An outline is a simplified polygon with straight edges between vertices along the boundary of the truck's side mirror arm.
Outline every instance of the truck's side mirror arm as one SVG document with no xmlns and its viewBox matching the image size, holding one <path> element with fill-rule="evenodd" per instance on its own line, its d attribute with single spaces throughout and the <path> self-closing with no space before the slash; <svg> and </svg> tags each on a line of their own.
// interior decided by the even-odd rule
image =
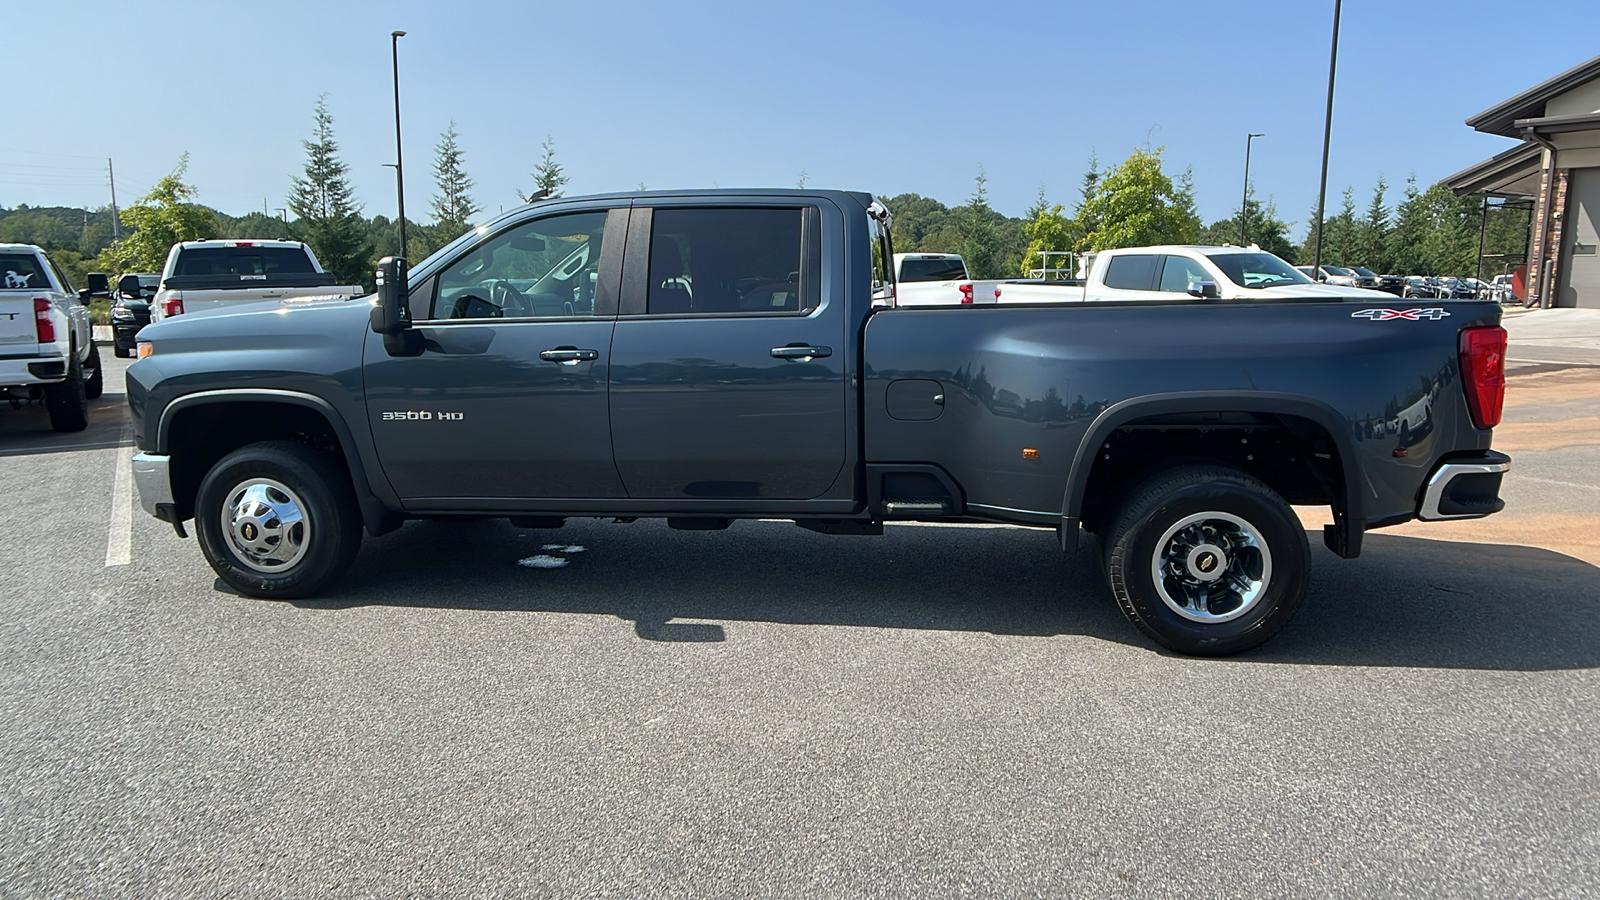
<svg viewBox="0 0 1600 900">
<path fill-rule="evenodd" d="M 376 299 L 370 315 L 371 331 L 384 336 L 385 351 L 392 356 L 417 356 L 423 349 L 422 337 L 411 329 L 407 290 L 407 266 L 404 257 L 385 257 L 379 261 L 376 271 Z"/>
</svg>

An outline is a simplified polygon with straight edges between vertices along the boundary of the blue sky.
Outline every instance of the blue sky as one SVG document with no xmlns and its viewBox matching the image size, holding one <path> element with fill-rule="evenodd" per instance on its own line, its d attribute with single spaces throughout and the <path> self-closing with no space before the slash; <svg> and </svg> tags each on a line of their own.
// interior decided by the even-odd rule
<svg viewBox="0 0 1600 900">
<path fill-rule="evenodd" d="M 1212 0 L 1208 2 L 806 2 L 406 2 L 51 2 L 7 3 L 11 125 L 0 137 L 0 204 L 104 204 L 103 158 L 115 158 L 119 202 L 134 200 L 187 150 L 201 201 L 232 213 L 282 206 L 318 96 L 326 93 L 345 160 L 367 213 L 393 213 L 389 31 L 399 28 L 408 205 L 414 217 L 427 212 L 433 144 L 454 118 L 478 202 L 491 212 L 515 205 L 548 134 L 571 177 L 567 193 L 694 186 L 792 186 L 804 170 L 810 186 L 927 194 L 953 206 L 965 201 L 981 164 L 995 208 L 1019 216 L 1044 182 L 1051 199 L 1071 207 L 1091 149 L 1106 164 L 1121 161 L 1136 145 L 1164 146 L 1169 173 L 1192 165 L 1203 218 L 1223 218 L 1239 200 L 1245 133 L 1266 132 L 1254 145 L 1251 180 L 1302 231 L 1317 188 L 1332 0 Z M 1597 53 L 1600 5 L 1592 0 L 1547 0 L 1537 5 L 1543 27 L 1501 0 L 1347 0 L 1344 7 L 1330 180 L 1330 207 L 1346 184 L 1355 184 L 1360 205 L 1381 172 L 1397 192 L 1412 171 L 1424 185 L 1512 145 L 1466 129 L 1463 119 Z"/>
</svg>

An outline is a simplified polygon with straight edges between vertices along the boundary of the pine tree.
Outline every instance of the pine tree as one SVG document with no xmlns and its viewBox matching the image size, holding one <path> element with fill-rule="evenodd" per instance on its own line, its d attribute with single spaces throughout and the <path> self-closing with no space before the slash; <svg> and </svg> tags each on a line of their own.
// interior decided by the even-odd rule
<svg viewBox="0 0 1600 900">
<path fill-rule="evenodd" d="M 961 237 L 960 250 L 971 276 L 980 279 L 994 278 L 1002 276 L 1002 265 L 1000 240 L 995 223 L 996 214 L 989 205 L 986 190 L 986 175 L 981 166 L 975 180 L 974 192 L 967 205 L 959 212 L 958 229 Z"/>
<path fill-rule="evenodd" d="M 1097 154 L 1092 148 L 1088 163 L 1088 169 L 1083 177 L 1080 189 L 1080 201 L 1073 215 L 1084 234 L 1094 233 L 1099 228 L 1099 220 L 1091 210 L 1091 205 L 1099 194 L 1101 174 L 1098 168 Z"/>
<path fill-rule="evenodd" d="M 287 205 L 298 219 L 298 227 L 326 270 L 335 274 L 341 283 L 369 283 L 372 279 L 370 268 L 373 246 L 348 179 L 348 168 L 338 156 L 332 128 L 333 120 L 323 97 L 318 100 L 314 112 L 313 140 L 302 142 L 308 155 L 303 177 L 294 178 Z"/>
<path fill-rule="evenodd" d="M 548 135 L 542 145 L 544 152 L 543 157 L 532 173 L 534 180 L 534 191 L 530 194 L 523 194 L 519 191 L 519 196 L 525 203 L 556 198 L 561 196 L 561 189 L 570 179 L 564 173 L 564 169 L 555 159 L 552 137 Z"/>
<path fill-rule="evenodd" d="M 1402 201 L 1396 208 L 1393 228 L 1388 233 L 1385 243 L 1385 258 L 1391 271 L 1401 274 L 1433 274 L 1429 269 L 1423 250 L 1427 234 L 1431 229 L 1428 212 L 1417 186 L 1415 173 L 1408 177 Z"/>
<path fill-rule="evenodd" d="M 470 227 L 470 219 L 482 210 L 473 201 L 469 193 L 474 183 L 465 173 L 462 165 L 464 156 L 457 142 L 458 136 L 453 119 L 437 145 L 434 172 L 438 193 L 433 196 L 432 205 L 435 221 L 432 227 L 435 233 L 431 242 L 441 246 L 463 233 Z"/>
<path fill-rule="evenodd" d="M 1381 273 L 1389 271 L 1389 264 L 1386 254 L 1386 241 L 1390 227 L 1389 213 L 1384 201 L 1388 185 L 1381 174 L 1377 180 L 1372 198 L 1364 217 L 1358 224 L 1356 246 L 1360 264 Z"/>
</svg>

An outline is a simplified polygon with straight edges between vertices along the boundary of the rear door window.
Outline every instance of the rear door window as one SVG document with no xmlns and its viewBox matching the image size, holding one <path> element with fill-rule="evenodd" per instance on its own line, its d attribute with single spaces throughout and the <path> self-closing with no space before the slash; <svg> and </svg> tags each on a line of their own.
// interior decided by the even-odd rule
<svg viewBox="0 0 1600 900">
<path fill-rule="evenodd" d="M 0 289 L 20 289 L 51 290 L 50 279 L 36 256 L 30 253 L 0 253 L 0 275 L 3 279 Z"/>
<path fill-rule="evenodd" d="M 1122 290 L 1148 291 L 1154 288 L 1157 264 L 1162 257 L 1152 254 L 1129 254 L 1112 257 L 1108 263 L 1104 281 L 1106 288 Z"/>
<path fill-rule="evenodd" d="M 648 268 L 647 315 L 714 314 L 796 314 L 816 308 L 820 297 L 820 244 L 816 236 L 815 216 L 810 208 L 656 208 L 653 213 Z"/>
</svg>

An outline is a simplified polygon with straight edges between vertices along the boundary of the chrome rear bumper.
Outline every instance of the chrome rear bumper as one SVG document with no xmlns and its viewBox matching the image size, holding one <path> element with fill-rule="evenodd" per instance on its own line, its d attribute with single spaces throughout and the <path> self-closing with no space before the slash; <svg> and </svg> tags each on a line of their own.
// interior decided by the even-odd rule
<svg viewBox="0 0 1600 900">
<path fill-rule="evenodd" d="M 1498 497 L 1502 477 L 1510 468 L 1510 457 L 1493 451 L 1484 451 L 1481 456 L 1454 459 L 1441 464 L 1428 479 L 1417 509 L 1417 518 L 1429 521 L 1475 518 L 1486 516 L 1502 510 L 1505 502 Z"/>
</svg>

